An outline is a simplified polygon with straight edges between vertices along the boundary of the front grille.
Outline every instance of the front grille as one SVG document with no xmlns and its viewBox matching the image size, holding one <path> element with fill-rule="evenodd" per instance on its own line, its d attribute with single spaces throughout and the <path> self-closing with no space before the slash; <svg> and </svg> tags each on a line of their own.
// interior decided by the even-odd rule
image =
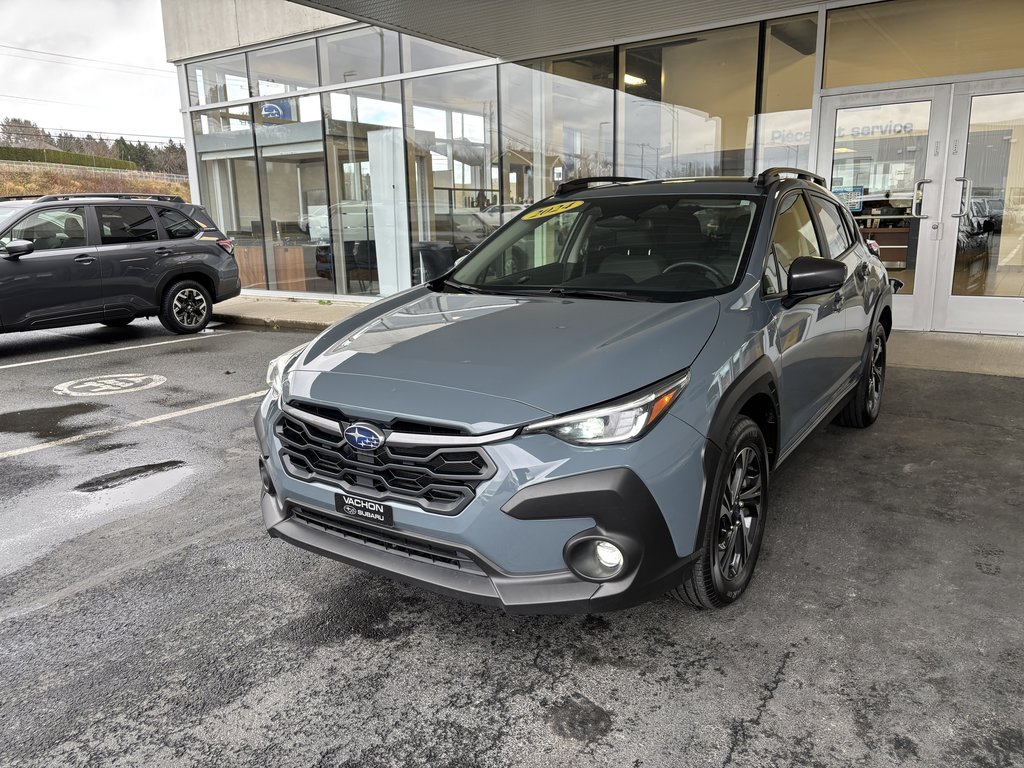
<svg viewBox="0 0 1024 768">
<path fill-rule="evenodd" d="M 292 517 L 302 523 L 368 546 L 415 559 L 477 575 L 485 575 L 483 570 L 466 554 L 457 549 L 409 537 L 399 533 L 363 525 L 303 507 L 291 507 Z"/>
<path fill-rule="evenodd" d="M 493 477 L 497 470 L 481 447 L 385 446 L 372 451 L 361 451 L 350 446 L 341 435 L 331 433 L 283 413 L 274 430 L 282 445 L 282 458 L 287 472 L 298 479 L 312 479 L 332 485 L 354 494 L 380 501 L 396 500 L 414 504 L 427 511 L 445 515 L 456 515 L 470 503 L 480 482 Z"/>
</svg>

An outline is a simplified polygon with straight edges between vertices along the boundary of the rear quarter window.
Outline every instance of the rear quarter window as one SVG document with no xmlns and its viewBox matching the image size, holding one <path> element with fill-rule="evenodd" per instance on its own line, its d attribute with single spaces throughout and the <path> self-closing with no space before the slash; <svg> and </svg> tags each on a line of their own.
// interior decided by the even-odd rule
<svg viewBox="0 0 1024 768">
<path fill-rule="evenodd" d="M 175 210 L 162 208 L 157 210 L 157 215 L 168 239 L 181 239 L 193 237 L 200 231 L 200 227 L 194 222 L 183 214 Z"/>
</svg>

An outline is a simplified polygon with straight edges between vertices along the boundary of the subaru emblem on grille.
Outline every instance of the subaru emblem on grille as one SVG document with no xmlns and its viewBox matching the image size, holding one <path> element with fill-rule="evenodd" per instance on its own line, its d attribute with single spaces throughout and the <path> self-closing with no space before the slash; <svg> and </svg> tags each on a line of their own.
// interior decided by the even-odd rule
<svg viewBox="0 0 1024 768">
<path fill-rule="evenodd" d="M 355 423 L 344 430 L 344 436 L 349 445 L 359 450 L 374 450 L 380 447 L 385 441 L 385 436 L 379 429 L 372 425 L 365 423 Z"/>
</svg>

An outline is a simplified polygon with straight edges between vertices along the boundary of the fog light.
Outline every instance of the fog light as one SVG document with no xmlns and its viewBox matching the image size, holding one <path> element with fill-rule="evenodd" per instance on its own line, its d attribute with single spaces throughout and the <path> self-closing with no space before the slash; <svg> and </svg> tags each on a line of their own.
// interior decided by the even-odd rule
<svg viewBox="0 0 1024 768">
<path fill-rule="evenodd" d="M 595 554 L 598 562 L 606 568 L 612 571 L 616 571 L 623 565 L 623 553 L 616 545 L 609 541 L 598 541 L 595 545 Z"/>
<path fill-rule="evenodd" d="M 602 537 L 586 536 L 569 542 L 564 555 L 567 564 L 576 575 L 586 580 L 598 582 L 607 581 L 621 576 L 629 568 L 634 566 L 626 561 L 635 559 L 628 554 L 623 545 Z"/>
</svg>

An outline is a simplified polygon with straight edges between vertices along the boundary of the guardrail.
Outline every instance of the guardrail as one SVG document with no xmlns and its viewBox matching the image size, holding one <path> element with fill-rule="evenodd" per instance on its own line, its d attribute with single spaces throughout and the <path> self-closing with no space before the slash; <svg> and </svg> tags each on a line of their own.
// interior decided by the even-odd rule
<svg viewBox="0 0 1024 768">
<path fill-rule="evenodd" d="M 100 168 L 92 166 L 85 166 L 65 164 L 47 163 L 32 161 L 0 160 L 0 171 L 34 168 L 77 174 L 90 173 L 109 175 L 115 175 L 120 177 L 138 179 L 150 179 L 188 184 L 188 175 L 172 174 L 144 171 Z"/>
</svg>

